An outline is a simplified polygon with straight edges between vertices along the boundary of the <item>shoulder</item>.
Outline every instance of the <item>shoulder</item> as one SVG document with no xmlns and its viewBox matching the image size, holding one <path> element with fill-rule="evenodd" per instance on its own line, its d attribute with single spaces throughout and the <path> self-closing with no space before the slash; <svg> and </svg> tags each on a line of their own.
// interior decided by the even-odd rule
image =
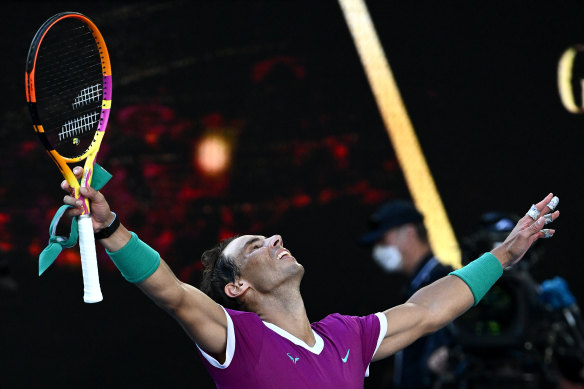
<svg viewBox="0 0 584 389">
<path fill-rule="evenodd" d="M 312 327 L 316 330 L 337 331 L 352 331 L 361 332 L 364 328 L 379 327 L 380 325 L 380 319 L 378 314 L 372 314 L 364 316 L 359 316 L 343 315 L 338 313 L 334 313 L 327 316 L 320 321 L 312 323 Z"/>
<path fill-rule="evenodd" d="M 227 321 L 227 336 L 225 354 L 225 359 L 223 363 L 219 362 L 215 357 L 208 354 L 197 344 L 197 348 L 211 374 L 223 374 L 217 372 L 224 371 L 229 367 L 234 359 L 238 360 L 242 358 L 242 355 L 251 357 L 255 361 L 260 348 L 256 347 L 258 342 L 248 340 L 263 339 L 265 327 L 258 315 L 254 313 L 234 310 L 222 307 L 226 315 Z M 213 367 L 218 369 L 211 369 Z"/>
<path fill-rule="evenodd" d="M 345 315 L 338 313 L 334 313 L 328 315 L 321 320 L 317 322 L 312 323 L 312 325 L 331 325 L 348 324 L 354 321 L 355 316 Z"/>
<path fill-rule="evenodd" d="M 262 324 L 260 317 L 256 313 L 250 312 L 241 311 L 225 308 L 224 309 L 226 313 L 236 325 L 238 328 L 238 324 Z"/>
<path fill-rule="evenodd" d="M 256 319 L 260 320 L 258 315 L 252 312 L 241 311 L 235 310 L 228 308 L 224 308 L 227 313 L 233 318 L 255 319 Z"/>
</svg>

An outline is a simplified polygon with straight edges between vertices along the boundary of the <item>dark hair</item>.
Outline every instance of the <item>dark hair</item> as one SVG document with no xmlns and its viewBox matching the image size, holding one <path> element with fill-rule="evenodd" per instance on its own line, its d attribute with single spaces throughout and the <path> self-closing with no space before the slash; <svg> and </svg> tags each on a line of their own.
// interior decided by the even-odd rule
<svg viewBox="0 0 584 389">
<path fill-rule="evenodd" d="M 227 245 L 237 237 L 231 237 L 220 242 L 213 248 L 208 250 L 203 253 L 201 259 L 204 269 L 200 289 L 217 303 L 227 308 L 240 310 L 245 309 L 244 305 L 238 299 L 227 296 L 224 289 L 228 283 L 235 282 L 236 278 L 240 276 L 240 270 L 237 266 L 233 258 L 225 256 L 223 252 Z"/>
</svg>

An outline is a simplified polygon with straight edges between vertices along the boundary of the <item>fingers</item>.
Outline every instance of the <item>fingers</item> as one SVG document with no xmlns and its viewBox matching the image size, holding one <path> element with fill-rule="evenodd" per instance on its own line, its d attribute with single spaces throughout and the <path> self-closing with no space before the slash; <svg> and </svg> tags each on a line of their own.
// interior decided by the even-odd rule
<svg viewBox="0 0 584 389">
<path fill-rule="evenodd" d="M 555 211 L 555 212 L 547 214 L 542 217 L 544 220 L 544 225 L 550 224 L 554 221 L 559 217 L 560 213 L 559 211 Z M 550 229 L 544 228 L 539 231 L 538 239 L 539 238 L 551 238 L 555 233 L 555 229 Z"/>
<path fill-rule="evenodd" d="M 541 214 L 546 214 L 550 212 L 553 212 L 557 206 L 559 202 L 559 198 L 558 197 L 553 195 L 553 193 L 549 193 L 543 200 L 539 202 L 536 206 L 538 210 Z"/>
<path fill-rule="evenodd" d="M 99 192 L 94 189 L 89 187 L 89 188 L 82 187 L 78 189 L 82 196 L 92 201 L 93 202 L 97 202 L 104 201 L 104 196 Z M 71 194 L 64 196 L 63 201 L 65 204 L 70 205 L 74 207 L 81 207 L 83 203 L 81 199 L 76 199 L 71 191 L 69 191 Z M 60 185 L 64 190 L 71 189 L 65 181 Z"/>
<path fill-rule="evenodd" d="M 72 170 L 77 180 L 80 180 L 83 174 L 83 168 L 79 166 L 77 166 Z M 61 188 L 66 191 L 70 193 L 72 193 L 72 189 L 73 190 L 67 181 L 68 180 L 63 180 L 61 183 Z"/>
<path fill-rule="evenodd" d="M 93 201 L 98 200 L 99 196 L 103 197 L 99 192 L 94 189 L 90 187 L 81 187 L 80 190 L 81 195 Z"/>
<path fill-rule="evenodd" d="M 83 198 L 75 198 L 75 191 L 67 181 L 66 179 L 61 182 L 61 188 L 69 193 L 65 197 L 64 195 L 63 202 L 65 204 L 74 207 L 66 211 L 66 215 L 70 217 L 78 216 L 83 214 L 84 207 Z M 79 194 L 83 197 L 88 199 L 94 203 L 105 203 L 105 198 L 101 193 L 92 188 L 81 187 L 79 190 Z M 83 167 L 77 166 L 72 170 L 77 180 L 80 180 L 83 174 Z"/>
<path fill-rule="evenodd" d="M 78 208 L 74 208 L 68 209 L 65 213 L 65 215 L 70 218 L 76 217 L 81 215 L 83 211 L 81 207 L 76 207 Z"/>
<path fill-rule="evenodd" d="M 75 166 L 77 167 L 74 167 L 73 172 L 75 176 L 78 180 L 81 179 L 81 178 L 83 174 L 83 168 L 79 166 Z"/>
<path fill-rule="evenodd" d="M 545 221 L 545 225 L 549 224 L 556 220 L 559 217 L 560 213 L 559 211 L 554 211 L 556 212 L 546 214 L 543 216 Z"/>
<path fill-rule="evenodd" d="M 554 229 L 542 229 L 540 232 L 542 238 L 550 238 L 554 235 L 555 231 Z"/>
<path fill-rule="evenodd" d="M 538 211 L 543 212 L 544 210 L 544 209 L 551 200 L 553 197 L 553 193 L 549 193 L 545 198 L 535 205 L 537 206 Z"/>
<path fill-rule="evenodd" d="M 554 235 L 555 231 L 554 229 L 547 229 L 542 227 L 549 224 L 558 218 L 561 212 L 557 211 L 554 211 L 559 202 L 559 198 L 553 195 L 553 193 L 549 193 L 546 197 L 536 204 L 532 205 L 526 215 L 526 220 L 532 219 L 533 223 L 529 224 L 528 233 L 533 241 L 534 241 L 540 238 L 550 238 Z"/>
<path fill-rule="evenodd" d="M 543 224 L 547 225 L 553 222 L 559 217 L 560 213 L 559 211 L 554 211 L 557 206 L 559 202 L 559 198 L 551 193 L 540 202 L 536 206 L 538 210 L 541 210 L 542 217 L 538 219 L 536 224 L 539 225 L 542 218 L 543 220 Z M 555 231 L 554 229 L 542 229 L 541 227 L 537 234 L 537 238 L 550 238 L 554 235 Z"/>
<path fill-rule="evenodd" d="M 549 229 L 542 227 L 552 222 L 558 218 L 560 213 L 559 211 L 555 211 L 555 212 L 539 217 L 532 225 L 528 227 L 529 234 L 532 238 L 533 242 L 534 241 L 540 238 L 551 238 L 555 233 L 555 229 Z"/>
<path fill-rule="evenodd" d="M 541 230 L 545 224 L 545 217 L 542 216 L 537 219 L 533 224 L 528 227 L 529 234 L 530 236 L 537 235 Z"/>
<path fill-rule="evenodd" d="M 76 199 L 72 196 L 70 195 L 66 195 L 63 199 L 64 204 L 72 206 L 73 208 L 68 209 L 65 214 L 69 217 L 72 217 L 81 215 L 83 210 L 82 205 L 82 200 Z"/>
<path fill-rule="evenodd" d="M 556 213 L 549 213 L 554 211 L 557 206 L 559 202 L 559 198 L 550 193 L 542 200 L 539 203 L 532 205 L 528 212 L 525 214 L 535 221 L 543 214 L 546 218 L 546 225 L 556 219 L 559 214 L 554 217 L 546 215 L 553 215 Z"/>
</svg>

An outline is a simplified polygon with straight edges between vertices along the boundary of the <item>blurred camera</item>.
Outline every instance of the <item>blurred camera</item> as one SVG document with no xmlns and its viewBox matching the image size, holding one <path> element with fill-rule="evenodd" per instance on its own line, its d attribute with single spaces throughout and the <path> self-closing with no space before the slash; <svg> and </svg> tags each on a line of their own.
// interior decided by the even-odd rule
<svg viewBox="0 0 584 389">
<path fill-rule="evenodd" d="M 504 271 L 503 275 L 479 303 L 447 326 L 453 340 L 448 352 L 448 371 L 442 374 L 437 388 L 556 388 L 561 377 L 576 383 L 582 382 L 581 371 L 584 364 L 584 329 L 578 307 L 565 282 L 558 277 L 540 284 L 534 281 L 529 271 L 543 256 L 543 252 L 536 243 L 520 263 Z M 481 216 L 477 230 L 462 241 L 463 258 L 476 258 L 503 242 L 520 218 L 515 215 L 502 212 L 489 212 Z"/>
</svg>

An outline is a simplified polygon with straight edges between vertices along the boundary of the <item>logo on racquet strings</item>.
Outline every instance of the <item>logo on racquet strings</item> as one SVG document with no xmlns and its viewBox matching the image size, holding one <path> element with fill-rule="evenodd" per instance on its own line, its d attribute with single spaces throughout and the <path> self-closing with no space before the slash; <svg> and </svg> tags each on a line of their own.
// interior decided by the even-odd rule
<svg viewBox="0 0 584 389">
<path fill-rule="evenodd" d="M 92 113 L 87 113 L 79 117 L 67 121 L 61 126 L 61 130 L 58 134 L 58 140 L 61 141 L 71 139 L 74 145 L 79 145 L 80 143 L 78 136 L 93 129 L 100 116 L 99 112 L 94 112 Z M 72 103 L 72 108 L 76 110 L 84 107 L 91 103 L 99 101 L 102 95 L 102 89 L 101 84 L 95 84 L 81 90 Z"/>
<path fill-rule="evenodd" d="M 92 86 L 87 87 L 81 90 L 77 97 L 75 99 L 72 105 L 73 109 L 77 109 L 87 105 L 88 104 L 99 100 L 102 94 L 101 84 L 97 84 Z"/>
</svg>

